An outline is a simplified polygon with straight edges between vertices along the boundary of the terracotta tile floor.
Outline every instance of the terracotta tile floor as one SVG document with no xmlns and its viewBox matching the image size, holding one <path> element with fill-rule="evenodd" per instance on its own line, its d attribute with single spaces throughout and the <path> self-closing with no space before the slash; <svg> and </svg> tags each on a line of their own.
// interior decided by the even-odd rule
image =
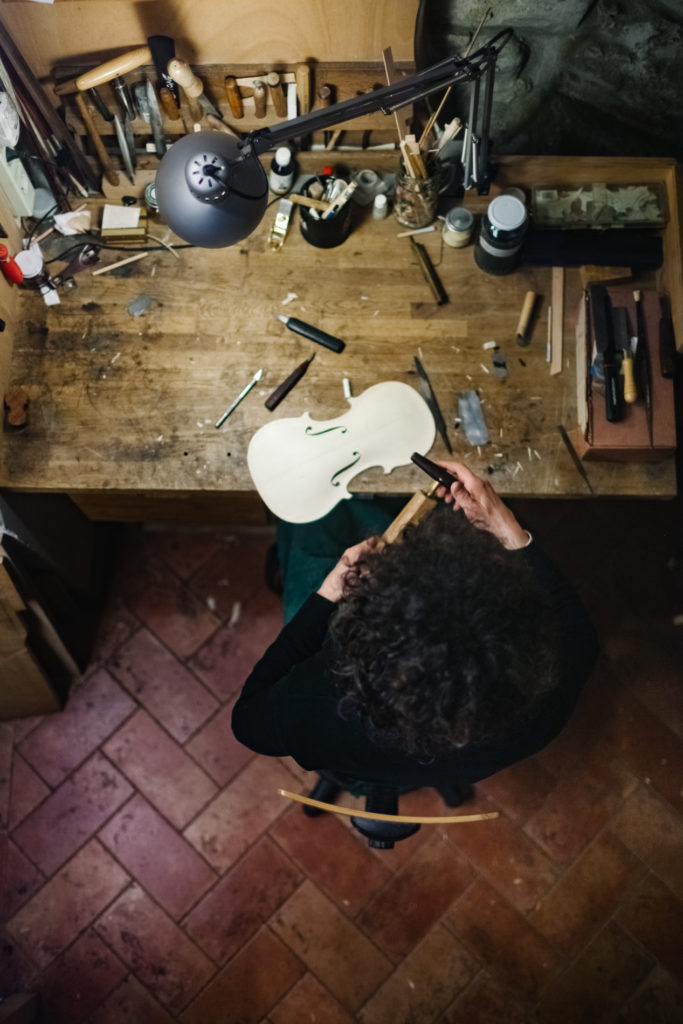
<svg viewBox="0 0 683 1024">
<path fill-rule="evenodd" d="M 26 989 L 41 992 L 43 1024 L 238 1024 L 350 1024 L 496 1024 L 500 1022 L 655 1024 L 683 1020 L 683 704 L 681 693 L 683 626 L 672 623 L 683 611 L 680 558 L 683 539 L 679 506 L 673 503 L 517 503 L 519 514 L 579 584 L 600 628 L 605 652 L 571 723 L 549 749 L 477 786 L 473 808 L 501 812 L 496 822 L 440 828 L 428 826 L 390 852 L 372 851 L 345 820 L 329 815 L 312 821 L 276 793 L 277 786 L 305 792 L 313 782 L 293 761 L 256 757 L 234 741 L 229 730 L 230 707 L 249 669 L 281 625 L 281 603 L 263 585 L 263 565 L 270 532 L 145 531 L 129 528 L 91 668 L 74 687 L 66 710 L 53 716 L 0 724 L 0 810 L 5 899 L 0 995 Z M 437 794 L 423 791 L 402 797 L 402 810 L 440 811 Z"/>
</svg>

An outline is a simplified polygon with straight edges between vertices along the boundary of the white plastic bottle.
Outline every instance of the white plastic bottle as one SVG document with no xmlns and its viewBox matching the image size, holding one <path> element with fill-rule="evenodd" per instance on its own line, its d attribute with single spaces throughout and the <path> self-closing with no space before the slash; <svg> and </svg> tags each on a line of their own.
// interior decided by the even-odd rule
<svg viewBox="0 0 683 1024">
<path fill-rule="evenodd" d="M 295 170 L 292 151 L 287 146 L 282 146 L 277 149 L 271 163 L 269 175 L 269 189 L 275 194 L 283 194 L 289 191 L 293 185 Z"/>
<path fill-rule="evenodd" d="M 388 211 L 387 195 L 380 193 L 374 197 L 372 213 L 373 219 L 380 220 L 386 218 Z"/>
</svg>

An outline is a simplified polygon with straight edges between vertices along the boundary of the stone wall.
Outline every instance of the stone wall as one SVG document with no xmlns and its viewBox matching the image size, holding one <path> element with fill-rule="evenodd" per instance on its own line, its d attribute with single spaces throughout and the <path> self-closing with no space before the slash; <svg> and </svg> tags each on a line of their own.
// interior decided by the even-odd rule
<svg viewBox="0 0 683 1024">
<path fill-rule="evenodd" d="M 493 10 L 479 36 L 474 49 L 501 29 L 512 26 L 515 35 L 501 53 L 497 63 L 491 133 L 494 152 L 528 154 L 673 156 L 683 160 L 683 0 L 471 0 L 421 0 L 416 26 L 415 49 L 417 67 L 424 67 L 454 53 L 463 53 L 487 8 Z M 467 118 L 467 87 L 458 86 L 454 88 L 448 114 Z"/>
</svg>

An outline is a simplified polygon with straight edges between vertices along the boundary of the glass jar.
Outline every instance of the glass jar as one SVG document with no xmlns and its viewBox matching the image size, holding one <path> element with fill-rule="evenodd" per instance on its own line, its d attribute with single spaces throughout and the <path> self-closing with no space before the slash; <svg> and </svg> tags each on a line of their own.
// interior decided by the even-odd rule
<svg viewBox="0 0 683 1024">
<path fill-rule="evenodd" d="M 471 237 L 474 220 L 473 214 L 466 207 L 455 207 L 448 212 L 444 220 L 442 231 L 442 236 L 445 243 L 452 247 L 462 247 L 468 244 Z"/>
<path fill-rule="evenodd" d="M 394 207 L 394 213 L 398 222 L 408 228 L 416 229 L 428 226 L 433 222 L 436 216 L 438 197 L 436 184 L 433 178 L 417 178 L 399 173 L 396 180 L 396 189 Z"/>
<path fill-rule="evenodd" d="M 496 275 L 502 275 L 513 272 L 519 264 L 521 247 L 528 226 L 526 205 L 516 195 L 504 194 L 492 200 L 482 221 L 474 253 L 475 262 L 483 271 Z"/>
</svg>

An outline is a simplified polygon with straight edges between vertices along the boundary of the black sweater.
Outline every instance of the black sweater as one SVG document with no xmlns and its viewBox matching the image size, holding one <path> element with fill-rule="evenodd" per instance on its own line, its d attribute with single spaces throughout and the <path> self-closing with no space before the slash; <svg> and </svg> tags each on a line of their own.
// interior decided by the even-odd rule
<svg viewBox="0 0 683 1024">
<path fill-rule="evenodd" d="M 367 781 L 416 786 L 434 786 L 454 782 L 476 782 L 542 749 L 558 734 L 570 716 L 581 689 L 594 664 L 598 651 L 597 638 L 589 617 L 573 588 L 534 544 L 518 553 L 527 561 L 546 592 L 560 622 L 562 675 L 558 687 L 546 694 L 530 721 L 494 741 L 465 747 L 422 764 L 394 749 L 379 746 L 370 739 L 360 718 L 343 719 L 337 711 L 338 699 L 330 673 L 332 647 L 327 633 L 329 619 L 336 605 L 317 594 L 312 594 L 291 621 L 282 630 L 248 677 L 233 712 L 232 727 L 237 740 L 258 753 L 274 756 L 292 756 L 305 770 L 325 770 Z"/>
</svg>

